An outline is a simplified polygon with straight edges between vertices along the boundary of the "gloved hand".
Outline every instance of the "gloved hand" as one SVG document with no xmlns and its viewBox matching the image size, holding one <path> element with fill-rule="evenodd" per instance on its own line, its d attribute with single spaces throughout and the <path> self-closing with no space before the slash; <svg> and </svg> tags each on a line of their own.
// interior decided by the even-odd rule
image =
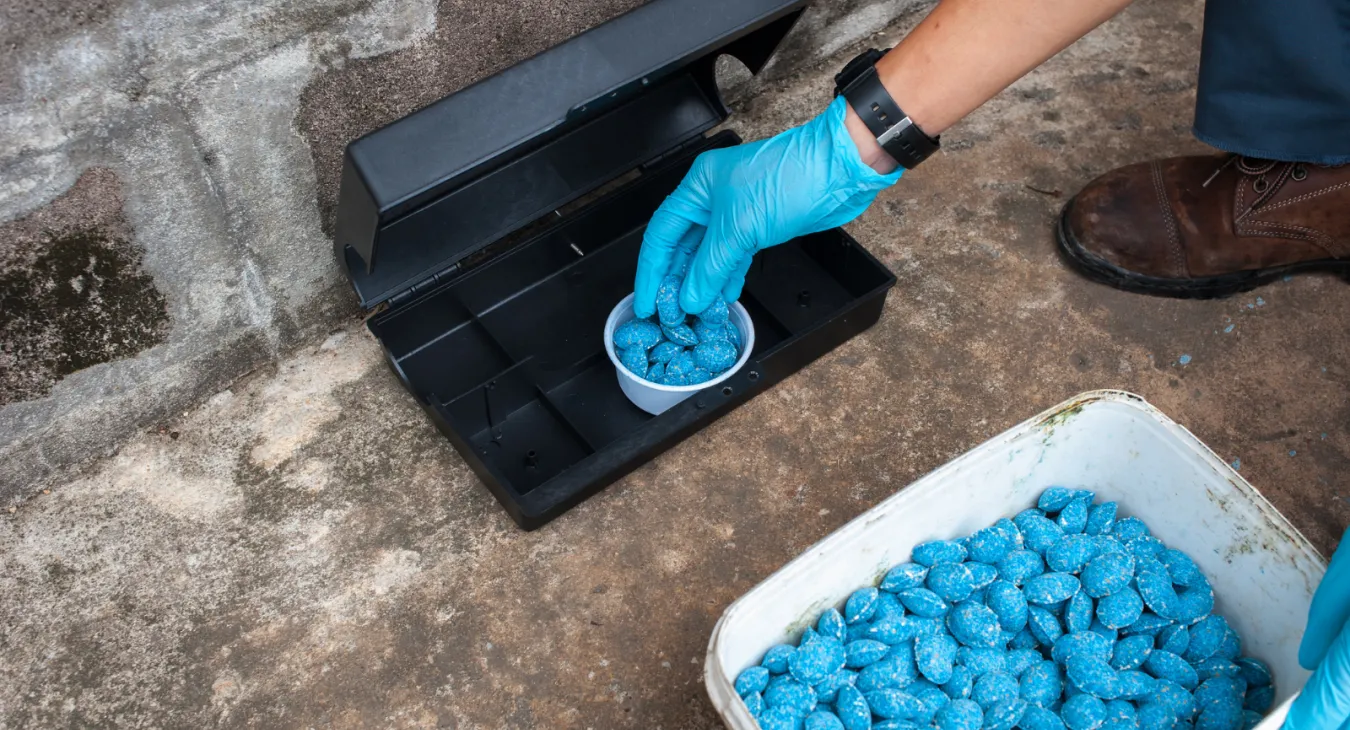
<svg viewBox="0 0 1350 730">
<path fill-rule="evenodd" d="M 840 96 L 815 119 L 766 140 L 702 153 L 676 190 L 658 208 L 646 230 L 638 262 L 634 308 L 640 318 L 655 313 L 656 294 L 662 279 L 670 273 L 678 274 L 689 263 L 679 301 L 686 312 L 699 314 L 721 293 L 729 303 L 738 299 L 754 253 L 803 235 L 843 225 L 857 217 L 872 203 L 879 191 L 898 180 L 904 168 L 883 176 L 863 163 L 845 125 L 847 102 Z"/>
<path fill-rule="evenodd" d="M 1333 557 L 1327 572 L 1315 593 L 1310 610 L 1309 619 L 1299 652 L 1300 665 L 1315 672 L 1292 705 L 1284 726 L 1285 730 L 1318 730 L 1350 727 L 1350 602 L 1350 531 L 1348 529 Z"/>
</svg>

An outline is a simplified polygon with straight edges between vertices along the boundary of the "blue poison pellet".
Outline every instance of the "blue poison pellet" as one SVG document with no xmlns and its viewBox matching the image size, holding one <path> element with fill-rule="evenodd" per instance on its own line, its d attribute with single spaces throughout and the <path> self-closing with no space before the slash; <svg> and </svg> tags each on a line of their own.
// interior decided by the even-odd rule
<svg viewBox="0 0 1350 730">
<path fill-rule="evenodd" d="M 917 670 L 912 659 L 907 661 L 899 660 L 894 657 L 888 657 L 862 669 L 857 676 L 856 686 L 863 691 L 888 688 L 903 689 L 909 687 L 917 677 Z"/>
<path fill-rule="evenodd" d="M 1020 587 L 1027 580 L 1045 572 L 1045 565 L 1041 555 L 1031 549 L 1019 549 L 1010 553 L 996 564 L 999 578 Z"/>
<path fill-rule="evenodd" d="M 1023 730 L 1065 730 L 1065 725 L 1058 715 L 1047 709 L 1032 704 L 1026 710 L 1022 718 L 1019 722 L 1019 727 Z"/>
<path fill-rule="evenodd" d="M 1070 683 L 1083 693 L 1102 699 L 1115 699 L 1121 696 L 1122 692 L 1117 672 L 1108 662 L 1094 656 L 1082 654 L 1071 657 L 1066 663 L 1066 675 Z"/>
<path fill-rule="evenodd" d="M 1025 592 L 1028 602 L 1042 606 L 1066 601 L 1079 591 L 1080 585 L 1078 578 L 1070 574 L 1060 572 L 1044 573 L 1028 581 L 1025 586 Z"/>
<path fill-rule="evenodd" d="M 683 348 L 687 348 L 695 346 L 699 344 L 699 340 L 693 328 L 688 325 L 683 323 L 672 325 L 661 324 L 660 329 L 663 336 L 669 341 Z"/>
<path fill-rule="evenodd" d="M 1165 566 L 1174 584 L 1181 586 L 1192 587 L 1199 585 L 1204 581 L 1203 574 L 1191 558 L 1181 551 L 1173 549 L 1163 549 L 1158 552 L 1156 556 Z"/>
<path fill-rule="evenodd" d="M 864 697 L 873 715 L 884 720 L 893 719 L 910 720 L 923 716 L 926 712 L 926 708 L 920 700 L 898 689 L 879 689 L 865 694 Z"/>
<path fill-rule="evenodd" d="M 1146 611 L 1136 622 L 1127 627 L 1122 632 L 1125 636 L 1141 634 L 1155 637 L 1162 631 L 1175 623 L 1171 620 Z"/>
<path fill-rule="evenodd" d="M 1106 720 L 1107 710 L 1104 702 L 1099 698 L 1086 694 L 1082 694 L 1069 699 L 1065 703 L 1061 712 L 1061 716 L 1066 726 L 1071 730 L 1098 730 Z"/>
<path fill-rule="evenodd" d="M 894 593 L 923 586 L 926 580 L 929 569 L 925 566 L 914 563 L 904 563 L 889 570 L 879 586 L 880 590 Z"/>
<path fill-rule="evenodd" d="M 993 565 L 979 562 L 969 562 L 964 564 L 969 568 L 976 594 L 997 580 L 999 576 L 997 568 Z"/>
<path fill-rule="evenodd" d="M 1023 535 L 1026 547 L 1043 556 L 1048 548 L 1066 533 L 1058 524 L 1042 515 L 1031 513 L 1023 513 L 1013 520 Z"/>
<path fill-rule="evenodd" d="M 974 602 L 962 602 L 955 606 L 948 617 L 947 623 L 952 635 L 963 645 L 977 647 L 993 647 L 1000 644 L 1001 632 L 997 615 L 988 606 Z"/>
<path fill-rule="evenodd" d="M 866 730 L 871 727 L 871 710 L 862 694 L 856 687 L 846 686 L 839 689 L 835 705 L 835 712 L 846 730 Z"/>
<path fill-rule="evenodd" d="M 1078 573 L 1091 560 L 1097 556 L 1097 542 L 1092 536 L 1079 534 L 1067 534 L 1057 540 L 1046 550 L 1045 559 L 1047 564 L 1052 571 L 1067 573 Z"/>
<path fill-rule="evenodd" d="M 1006 672 L 994 671 L 977 678 L 971 697 L 982 709 L 987 710 L 995 705 L 1018 698 L 1020 689 L 1018 680 Z"/>
<path fill-rule="evenodd" d="M 941 563 L 931 568 L 926 581 L 926 587 L 944 600 L 950 602 L 962 601 L 969 597 L 975 590 L 973 575 L 965 563 Z"/>
<path fill-rule="evenodd" d="M 1113 527 L 1112 533 L 1116 538 L 1122 542 L 1127 542 L 1134 539 L 1148 536 L 1151 534 L 1146 524 L 1141 520 L 1135 517 L 1128 517 L 1118 520 Z"/>
<path fill-rule="evenodd" d="M 1153 638 L 1145 635 L 1134 635 L 1120 640 L 1115 643 L 1111 663 L 1116 670 L 1132 670 L 1142 667 L 1153 650 L 1154 642 Z"/>
<path fill-rule="evenodd" d="M 1220 616 L 1211 615 L 1196 623 L 1190 630 L 1190 638 L 1187 649 L 1181 656 L 1192 664 L 1211 658 L 1218 650 L 1228 630 L 1227 622 Z"/>
<path fill-rule="evenodd" d="M 757 718 L 765 711 L 765 705 L 761 694 L 756 692 L 743 696 L 742 698 L 751 716 Z"/>
<path fill-rule="evenodd" d="M 1082 533 L 1086 527 L 1090 505 L 1088 500 L 1080 498 L 1075 498 L 1068 503 L 1056 518 L 1056 522 L 1066 534 Z"/>
<path fill-rule="evenodd" d="M 743 697 L 752 693 L 761 693 L 766 689 L 770 675 L 769 670 L 761 665 L 748 668 L 740 673 L 737 678 L 734 686 L 737 693 Z"/>
<path fill-rule="evenodd" d="M 1046 609 L 1038 606 L 1029 606 L 1029 626 L 1033 635 L 1042 646 L 1052 646 L 1063 636 L 1064 631 L 1059 619 Z"/>
<path fill-rule="evenodd" d="M 649 360 L 654 363 L 666 364 L 683 350 L 681 346 L 673 342 L 667 340 L 659 343 L 649 352 Z"/>
<path fill-rule="evenodd" d="M 1093 624 L 1094 616 L 1094 604 L 1091 598 L 1082 591 L 1071 597 L 1065 607 L 1064 616 L 1064 622 L 1067 632 L 1072 633 L 1091 630 Z"/>
<path fill-rule="evenodd" d="M 639 346 L 635 346 L 625 349 L 618 350 L 616 353 L 622 365 L 630 372 L 639 378 L 645 378 L 648 372 L 648 359 L 645 350 Z"/>
<path fill-rule="evenodd" d="M 714 299 L 712 303 L 702 312 L 698 313 L 698 318 L 705 323 L 712 325 L 723 325 L 728 321 L 729 313 L 729 308 L 727 303 L 723 296 L 719 294 Z"/>
<path fill-rule="evenodd" d="M 679 303 L 682 280 L 675 276 L 667 276 L 662 281 L 658 289 L 656 297 L 656 306 L 660 323 L 667 325 L 683 324 L 686 315 Z"/>
<path fill-rule="evenodd" d="M 844 730 L 844 726 L 839 718 L 832 712 L 825 710 L 817 710 L 806 717 L 804 721 L 803 730 Z"/>
<path fill-rule="evenodd" d="M 977 703 L 971 700 L 965 699 L 952 701 L 937 712 L 934 721 L 939 730 L 980 730 L 983 723 L 983 712 Z"/>
<path fill-rule="evenodd" d="M 1249 728 L 1272 706 L 1275 694 L 1268 665 L 1242 654 L 1242 639 L 1228 622 L 1213 613 L 1214 591 L 1196 563 L 1151 535 L 1143 522 L 1131 516 L 1118 520 L 1115 503 L 1094 504 L 1092 492 L 1064 488 L 1048 491 L 1038 506 L 960 539 L 930 541 L 913 549 L 912 562 L 894 566 L 874 588 L 859 589 L 841 606 L 825 609 L 794 645 L 774 646 L 759 664 L 738 674 L 734 687 L 763 728 L 838 730 L 963 730 L 1209 730 Z M 692 353 L 682 348 L 669 362 Z"/>
<path fill-rule="evenodd" d="M 1101 598 L 1125 589 L 1134 578 L 1135 561 L 1132 555 L 1124 552 L 1113 552 L 1099 555 L 1086 564 L 1081 576 L 1083 591 L 1090 597 Z"/>
<path fill-rule="evenodd" d="M 849 643 L 845 648 L 846 652 L 846 666 L 853 669 L 860 669 L 868 666 L 882 659 L 889 652 L 890 646 L 878 641 L 867 639 L 860 639 Z"/>
<path fill-rule="evenodd" d="M 1243 657 L 1236 662 L 1242 671 L 1242 676 L 1249 686 L 1254 687 L 1268 686 L 1273 684 L 1269 667 L 1261 660 L 1248 657 Z"/>
<path fill-rule="evenodd" d="M 1112 642 L 1096 633 L 1089 631 L 1068 634 L 1060 638 L 1052 647 L 1051 656 L 1057 663 L 1065 665 L 1074 657 L 1083 656 L 1091 658 L 1101 662 L 1109 662 L 1113 652 L 1113 646 Z"/>
<path fill-rule="evenodd" d="M 700 344 L 710 342 L 722 342 L 730 344 L 728 332 L 731 329 L 729 325 L 713 325 L 700 320 L 695 320 L 691 326 L 693 334 L 698 340 Z"/>
<path fill-rule="evenodd" d="M 761 661 L 761 666 L 765 667 L 773 674 L 778 675 L 785 674 L 788 670 L 788 661 L 790 657 L 797 649 L 791 645 L 781 644 L 768 650 Z"/>
<path fill-rule="evenodd" d="M 1097 608 L 1097 617 L 1103 625 L 1112 630 L 1119 630 L 1132 624 L 1142 616 L 1144 605 L 1143 599 L 1132 589 L 1126 588 L 1099 600 Z"/>
<path fill-rule="evenodd" d="M 1012 730 L 1021 720 L 1030 705 L 1023 700 L 1015 698 L 993 705 L 986 710 L 982 726 L 984 730 Z"/>
<path fill-rule="evenodd" d="M 1005 661 L 1005 670 L 1011 675 L 1020 679 L 1027 671 L 1041 662 L 1043 658 L 1040 652 L 1028 649 L 1016 649 L 1008 652 Z"/>
<path fill-rule="evenodd" d="M 666 366 L 666 376 L 683 375 L 687 375 L 692 373 L 696 366 L 692 354 L 687 351 L 682 351 L 669 361 Z"/>
<path fill-rule="evenodd" d="M 647 320 L 633 319 L 619 326 L 615 330 L 613 336 L 613 344 L 617 348 L 626 350 L 636 348 L 644 354 L 662 341 L 661 328 L 656 324 Z"/>
<path fill-rule="evenodd" d="M 812 686 L 817 696 L 818 703 L 833 703 L 836 699 L 838 690 L 845 685 L 855 685 L 858 680 L 859 673 L 844 669 L 829 676 Z"/>
<path fill-rule="evenodd" d="M 1085 526 L 1085 532 L 1089 535 L 1104 535 L 1112 532 L 1117 514 L 1117 504 L 1112 501 L 1090 507 L 1087 522 Z"/>
<path fill-rule="evenodd" d="M 792 710 L 800 716 L 810 712 L 815 708 L 817 701 L 814 690 L 810 686 L 797 681 L 789 679 L 769 686 L 763 695 L 766 705 L 770 708 L 785 707 Z"/>
<path fill-rule="evenodd" d="M 941 686 L 942 691 L 951 699 L 966 699 L 970 697 L 974 687 L 975 675 L 967 666 L 957 665 L 953 670 L 949 680 Z"/>
<path fill-rule="evenodd" d="M 917 616 L 928 618 L 934 618 L 946 615 L 950 609 L 950 605 L 934 592 L 925 588 L 915 588 L 900 592 L 898 596 L 904 607 Z"/>
<path fill-rule="evenodd" d="M 1268 712 L 1274 701 L 1274 690 L 1272 686 L 1268 685 L 1249 689 L 1244 699 L 1243 708 L 1264 714 Z"/>
<path fill-rule="evenodd" d="M 897 596 L 891 593 L 882 591 L 878 596 L 875 614 L 872 619 L 874 622 L 889 618 L 900 618 L 904 616 L 905 611 Z"/>
<path fill-rule="evenodd" d="M 845 605 L 844 616 L 846 623 L 853 624 L 870 620 L 874 616 L 879 591 L 875 588 L 870 587 L 857 590 L 850 596 Z"/>
<path fill-rule="evenodd" d="M 724 340 L 712 340 L 714 341 L 700 342 L 694 349 L 694 357 L 697 365 L 711 372 L 719 373 L 728 369 L 735 364 L 738 354 L 735 348 L 728 342 Z"/>
<path fill-rule="evenodd" d="M 956 640 L 947 634 L 933 634 L 919 637 L 915 644 L 915 658 L 918 670 L 924 677 L 936 684 L 944 684 L 951 679 L 959 646 Z"/>
<path fill-rule="evenodd" d="M 1166 651 L 1154 650 L 1145 662 L 1144 669 L 1152 676 L 1158 679 L 1170 681 L 1188 690 L 1194 689 L 1199 683 L 1198 675 L 1194 668 L 1181 657 Z"/>
<path fill-rule="evenodd" d="M 1064 690 L 1062 673 L 1058 664 L 1051 661 L 1042 661 L 1025 672 L 1019 681 L 1019 691 L 1021 698 L 1033 705 L 1041 707 L 1049 707 L 1060 699 Z"/>
<path fill-rule="evenodd" d="M 766 709 L 758 718 L 757 722 L 762 730 L 803 730 L 802 719 L 801 715 L 796 713 L 793 709 L 785 707 L 774 707 Z"/>
<path fill-rule="evenodd" d="M 1121 721 L 1125 721 L 1129 723 L 1134 723 L 1137 717 L 1137 712 L 1133 704 L 1129 701 L 1116 699 L 1105 702 L 1106 717 L 1105 715 L 1105 722 Z M 1133 724 L 1129 725 L 1133 728 Z"/>
<path fill-rule="evenodd" d="M 1010 650 L 1032 650 L 1037 648 L 1041 643 L 1029 627 L 1015 634 L 1009 643 Z"/>
<path fill-rule="evenodd" d="M 847 628 L 844 618 L 837 609 L 830 608 L 822 612 L 816 623 L 816 632 L 822 636 L 829 637 L 841 642 L 845 641 Z"/>
<path fill-rule="evenodd" d="M 938 540 L 921 544 L 915 547 L 912 552 L 912 561 L 931 568 L 931 567 L 940 563 L 958 563 L 967 560 L 967 550 L 955 541 Z"/>
<path fill-rule="evenodd" d="M 1225 636 L 1215 656 L 1231 661 L 1235 662 L 1241 657 L 1243 649 L 1241 638 L 1231 626 L 1226 631 Z"/>
<path fill-rule="evenodd" d="M 971 535 L 968 547 L 969 559 L 975 561 L 983 563 L 994 564 L 1005 557 L 1016 548 L 1016 538 L 1021 533 L 1015 532 L 1016 528 L 1009 523 L 1013 531 L 1008 530 L 1007 526 L 999 525 L 983 529 Z"/>
<path fill-rule="evenodd" d="M 1006 671 L 1006 661 L 1008 652 L 1000 647 L 981 647 L 963 646 L 958 649 L 957 662 L 970 670 L 973 676 L 978 677 L 989 673 Z"/>
<path fill-rule="evenodd" d="M 802 643 L 789 659 L 789 672 L 797 680 L 808 685 L 815 685 L 843 668 L 847 660 L 851 659 L 852 652 L 835 638 L 820 637 L 815 641 Z M 873 641 L 882 648 L 877 658 L 884 654 L 888 647 Z"/>
<path fill-rule="evenodd" d="M 1043 491 L 1038 499 L 1037 507 L 1045 513 L 1056 513 L 1064 509 L 1075 496 L 1075 490 L 1057 486 L 1053 486 Z"/>
<path fill-rule="evenodd" d="M 1023 593 L 1013 583 L 1005 581 L 996 581 L 990 585 L 986 594 L 986 602 L 989 607 L 997 616 L 1001 628 L 1006 631 L 1019 632 L 1028 625 L 1029 605 Z"/>
</svg>

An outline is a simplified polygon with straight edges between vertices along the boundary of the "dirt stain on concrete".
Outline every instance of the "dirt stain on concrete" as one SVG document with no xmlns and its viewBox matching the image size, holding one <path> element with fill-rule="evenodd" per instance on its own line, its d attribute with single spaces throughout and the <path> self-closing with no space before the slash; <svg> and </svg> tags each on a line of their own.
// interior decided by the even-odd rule
<svg viewBox="0 0 1350 730">
<path fill-rule="evenodd" d="M 0 226 L 0 405 L 44 397 L 61 378 L 83 369 L 130 356 L 165 341 L 170 325 L 166 300 L 142 265 L 142 251 L 133 243 L 130 228 L 122 217 L 116 179 L 111 171 L 99 169 L 87 172 L 68 193 L 33 215 Z"/>
</svg>

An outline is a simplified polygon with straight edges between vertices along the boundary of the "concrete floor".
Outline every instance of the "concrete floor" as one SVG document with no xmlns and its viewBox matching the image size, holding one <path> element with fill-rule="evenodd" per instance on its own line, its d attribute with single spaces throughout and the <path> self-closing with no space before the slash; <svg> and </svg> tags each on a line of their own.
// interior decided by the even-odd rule
<svg viewBox="0 0 1350 730">
<path fill-rule="evenodd" d="M 233 386 L 125 441 L 116 455 L 29 491 L 0 522 L 0 727 L 149 727 L 708 728 L 719 725 L 702 691 L 701 664 L 710 629 L 727 604 L 806 547 L 922 474 L 1021 420 L 1080 391 L 1107 386 L 1139 392 L 1230 460 L 1325 553 L 1349 522 L 1350 350 L 1341 314 L 1350 310 L 1350 288 L 1337 278 L 1301 277 L 1229 301 L 1187 302 L 1130 296 L 1082 281 L 1058 262 L 1050 230 L 1064 197 L 1108 168 L 1152 156 L 1202 150 L 1188 135 L 1202 4 L 1143 0 L 945 135 L 943 153 L 884 195 L 850 230 L 900 277 L 879 325 L 537 532 L 519 532 L 388 372 L 361 324 L 343 315 Z M 814 70 L 783 74 L 748 90 L 730 124 L 751 139 L 808 119 L 827 99 L 830 74 L 854 49 L 848 46 Z M 345 292 L 310 290 L 334 312 L 351 307 Z M 904 32 L 907 16 L 873 44 Z"/>
</svg>

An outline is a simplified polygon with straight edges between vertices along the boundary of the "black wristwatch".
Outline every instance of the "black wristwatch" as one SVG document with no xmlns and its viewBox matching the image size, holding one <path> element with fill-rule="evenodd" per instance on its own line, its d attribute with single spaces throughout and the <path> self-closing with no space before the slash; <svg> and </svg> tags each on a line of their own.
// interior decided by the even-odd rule
<svg viewBox="0 0 1350 730">
<path fill-rule="evenodd" d="M 912 169 L 939 149 L 941 138 L 928 136 L 901 110 L 881 82 L 874 65 L 888 50 L 869 49 L 848 63 L 835 78 L 835 95 L 842 94 L 881 146 L 903 168 Z"/>
</svg>

